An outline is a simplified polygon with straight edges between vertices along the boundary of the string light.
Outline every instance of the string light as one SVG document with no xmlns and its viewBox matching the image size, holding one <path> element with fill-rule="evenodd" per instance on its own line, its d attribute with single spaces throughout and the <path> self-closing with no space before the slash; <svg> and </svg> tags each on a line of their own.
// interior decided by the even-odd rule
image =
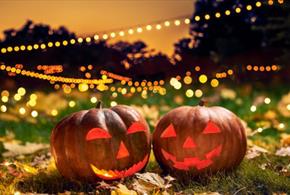
<svg viewBox="0 0 290 195">
<path fill-rule="evenodd" d="M 109 38 L 116 38 L 118 35 L 122 37 L 126 35 L 132 35 L 135 31 L 138 33 L 143 33 L 145 28 L 148 32 L 154 29 L 153 27 L 154 25 L 156 30 L 160 30 L 164 27 L 175 26 L 179 26 L 182 24 L 189 25 L 191 20 L 187 17 L 182 17 L 171 21 L 166 20 L 157 24 L 155 23 L 145 25 L 141 26 L 134 30 L 134 28 L 130 28 L 117 32 L 119 33 L 113 32 L 108 32 L 104 34 L 100 34 L 96 33 L 93 37 L 94 40 L 97 41 L 101 38 L 105 40 Z M 1 53 L 4 54 L 8 53 L 28 50 L 28 51 L 40 49 L 44 50 L 44 49 L 48 48 L 64 46 L 72 45 L 76 43 L 76 40 L 79 44 L 86 43 L 91 43 L 93 38 L 89 36 L 84 38 L 80 37 L 76 39 L 66 40 L 62 40 L 62 45 L 60 41 L 37 44 L 29 45 L 24 45 L 8 46 L 5 48 L 1 48 Z M 242 10 L 239 6 L 231 10 L 227 10 L 224 12 L 226 16 L 231 16 L 232 11 L 238 14 L 240 14 Z M 212 18 L 210 13 L 208 13 L 203 16 L 203 20 L 209 20 Z M 202 17 L 198 15 L 194 16 L 194 22 L 198 22 L 202 20 Z M 259 9 L 262 5 L 261 1 L 256 1 L 254 5 Z M 217 12 L 212 14 L 217 18 L 221 17 L 221 12 Z M 254 8 L 250 4 L 246 6 L 246 10 L 250 11 Z M 268 0 L 268 5 L 273 5 L 274 2 L 272 0 Z M 278 0 L 278 4 L 283 4 L 285 0 Z M 175 25 L 170 25 L 172 23 Z"/>
<path fill-rule="evenodd" d="M 23 70 L 17 71 L 19 69 L 16 69 L 16 73 L 16 74 L 29 77 L 38 78 L 36 79 L 46 80 L 54 82 L 71 83 L 78 84 L 82 83 L 91 84 L 101 84 L 112 83 L 113 81 L 113 79 L 91 79 L 73 78 L 65 77 L 48 75 L 35 72 L 31 71 Z M 2 65 L 0 66 L 0 70 L 8 72 L 11 72 L 11 68 L 10 66 Z"/>
</svg>

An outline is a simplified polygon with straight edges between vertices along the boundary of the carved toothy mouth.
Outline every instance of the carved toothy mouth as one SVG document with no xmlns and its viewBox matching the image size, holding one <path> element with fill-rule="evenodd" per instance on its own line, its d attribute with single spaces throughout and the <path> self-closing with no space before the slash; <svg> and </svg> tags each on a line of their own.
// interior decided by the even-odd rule
<svg viewBox="0 0 290 195">
<path fill-rule="evenodd" d="M 90 164 L 91 167 L 93 171 L 99 178 L 107 180 L 111 180 L 118 179 L 130 176 L 139 171 L 143 168 L 148 160 L 149 156 L 150 155 L 146 155 L 144 159 L 135 164 L 128 169 L 124 170 L 109 170 L 99 169 L 95 166 L 92 164 Z"/>
<path fill-rule="evenodd" d="M 173 164 L 173 168 L 174 167 L 177 169 L 184 170 L 188 170 L 191 168 L 195 168 L 199 170 L 209 167 L 213 162 L 213 158 L 219 156 L 221 152 L 222 148 L 222 145 L 219 145 L 219 146 L 215 148 L 209 152 L 205 154 L 205 159 L 201 159 L 197 157 L 192 157 L 184 158 L 184 160 L 182 161 L 177 161 L 176 157 L 172 154 L 169 153 L 163 149 L 161 149 L 162 154 L 166 160 L 170 160 Z"/>
</svg>

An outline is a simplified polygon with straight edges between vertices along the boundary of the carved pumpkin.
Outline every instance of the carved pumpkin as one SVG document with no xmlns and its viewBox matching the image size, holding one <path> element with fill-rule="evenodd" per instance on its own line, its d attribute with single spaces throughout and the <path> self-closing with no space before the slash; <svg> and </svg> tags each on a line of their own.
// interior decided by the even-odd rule
<svg viewBox="0 0 290 195">
<path fill-rule="evenodd" d="M 195 176 L 207 172 L 216 172 L 220 170 L 226 170 L 238 166 L 244 157 L 246 150 L 246 138 L 244 129 L 238 117 L 228 110 L 221 107 L 213 107 L 209 108 L 204 106 L 202 101 L 199 106 L 196 107 L 184 106 L 174 109 L 165 115 L 159 122 L 153 134 L 153 150 L 156 158 L 161 167 L 177 176 L 186 175 Z"/>
<path fill-rule="evenodd" d="M 98 178 L 106 180 L 112 180 L 127 177 L 143 169 L 146 165 L 148 161 L 151 148 L 149 127 L 144 118 L 135 110 L 128 106 L 120 105 L 107 109 L 102 109 L 100 102 L 96 109 L 87 110 L 74 113 L 60 121 L 52 131 L 51 142 L 52 154 L 56 162 L 56 165 L 60 173 L 64 176 L 71 179 L 79 179 L 92 181 Z"/>
</svg>

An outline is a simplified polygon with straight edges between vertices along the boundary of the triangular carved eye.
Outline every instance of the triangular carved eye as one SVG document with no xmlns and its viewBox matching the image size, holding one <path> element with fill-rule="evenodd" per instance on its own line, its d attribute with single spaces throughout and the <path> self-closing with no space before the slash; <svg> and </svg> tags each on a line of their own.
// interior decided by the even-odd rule
<svg viewBox="0 0 290 195">
<path fill-rule="evenodd" d="M 210 134 L 219 133 L 221 132 L 219 127 L 214 123 L 210 121 L 207 123 L 207 125 L 203 131 L 203 134 Z"/>
<path fill-rule="evenodd" d="M 164 138 L 176 137 L 176 134 L 173 124 L 170 124 L 164 131 L 161 135 L 161 136 L 159 137 Z"/>
<path fill-rule="evenodd" d="M 87 133 L 86 138 L 87 141 L 98 139 L 104 139 L 111 138 L 111 135 L 106 131 L 100 128 L 94 128 L 92 129 Z"/>
<path fill-rule="evenodd" d="M 144 132 L 146 131 L 146 127 L 142 124 L 138 122 L 134 122 L 129 128 L 128 127 L 127 134 L 130 134 L 138 132 Z"/>
</svg>

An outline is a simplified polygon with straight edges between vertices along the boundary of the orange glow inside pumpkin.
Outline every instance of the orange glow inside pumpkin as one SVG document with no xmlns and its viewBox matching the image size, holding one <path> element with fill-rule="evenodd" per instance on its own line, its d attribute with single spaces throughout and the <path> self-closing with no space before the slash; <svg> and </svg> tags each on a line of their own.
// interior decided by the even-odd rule
<svg viewBox="0 0 290 195">
<path fill-rule="evenodd" d="M 163 149 L 160 150 L 162 154 L 165 159 L 171 161 L 173 165 L 176 169 L 184 170 L 188 170 L 193 167 L 199 170 L 209 167 L 213 162 L 214 158 L 220 156 L 220 154 L 222 150 L 222 145 L 218 145 L 218 146 L 214 148 L 210 151 L 205 154 L 203 160 L 198 157 L 184 157 L 183 161 L 178 161 L 176 157 L 172 154 Z M 214 123 L 210 121 L 205 125 L 207 126 L 203 129 L 202 134 L 217 134 L 221 132 L 219 127 Z M 176 132 L 174 128 L 173 124 L 170 124 L 163 132 L 160 137 L 163 138 L 175 138 L 176 136 Z M 185 140 L 182 146 L 184 150 L 185 149 L 192 149 L 198 147 L 196 143 L 194 141 L 189 135 Z"/>
<path fill-rule="evenodd" d="M 95 165 L 91 164 L 90 165 L 93 171 L 98 177 L 103 179 L 110 180 L 118 179 L 132 175 L 137 172 L 141 170 L 145 165 L 148 160 L 149 156 L 150 155 L 146 155 L 142 160 L 136 163 L 127 169 L 125 170 L 108 170 L 97 168 Z M 91 129 L 90 129 L 86 136 L 86 141 L 91 141 L 99 139 L 107 139 L 112 138 L 108 131 L 105 130 L 100 128 L 93 128 Z M 126 134 L 132 134 L 142 132 L 146 133 L 146 127 L 142 124 L 138 122 L 134 122 L 127 130 Z M 129 157 L 131 155 L 130 154 L 124 142 L 122 141 L 121 140 L 116 157 L 117 161 L 118 160 Z"/>
</svg>

